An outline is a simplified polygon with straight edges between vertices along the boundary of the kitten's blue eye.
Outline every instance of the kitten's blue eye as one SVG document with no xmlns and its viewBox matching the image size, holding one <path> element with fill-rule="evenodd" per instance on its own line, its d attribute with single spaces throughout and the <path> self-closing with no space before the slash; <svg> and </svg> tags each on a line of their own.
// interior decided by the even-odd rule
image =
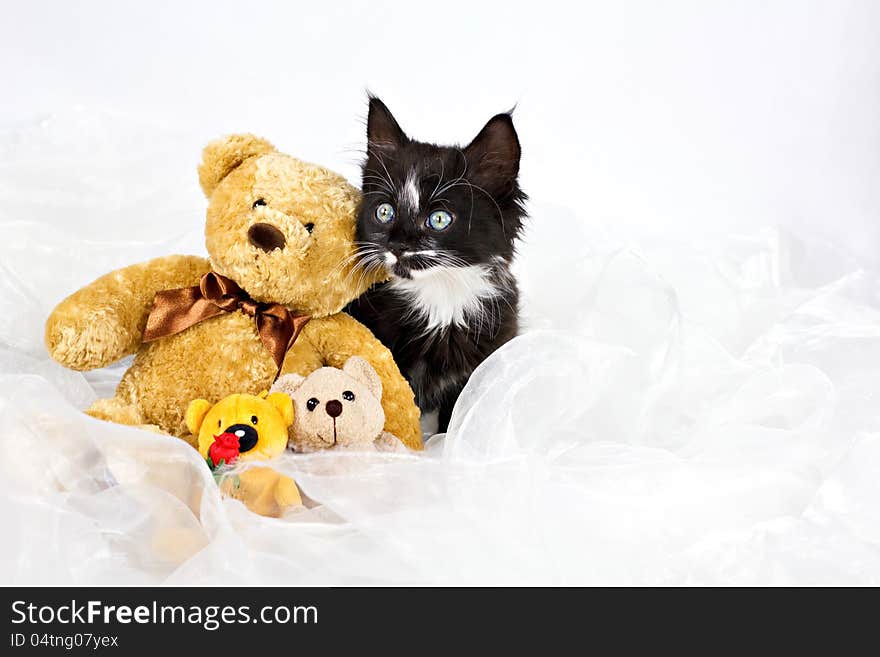
<svg viewBox="0 0 880 657">
<path fill-rule="evenodd" d="M 429 228 L 438 231 L 443 231 L 453 222 L 453 218 L 451 214 L 443 210 L 438 210 L 431 213 L 428 218 L 426 223 Z"/>
<path fill-rule="evenodd" d="M 389 223 L 394 219 L 395 213 L 393 206 L 389 203 L 382 203 L 376 208 L 375 215 L 376 219 L 381 223 Z"/>
</svg>

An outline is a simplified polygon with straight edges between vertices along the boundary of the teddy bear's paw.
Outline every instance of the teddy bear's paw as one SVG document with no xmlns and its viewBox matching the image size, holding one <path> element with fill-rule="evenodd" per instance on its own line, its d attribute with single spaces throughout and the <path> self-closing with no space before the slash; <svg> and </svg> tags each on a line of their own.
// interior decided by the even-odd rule
<svg viewBox="0 0 880 657">
<path fill-rule="evenodd" d="M 270 388 L 270 392 L 281 392 L 293 398 L 296 391 L 306 378 L 296 373 L 288 373 L 279 376 Z"/>
<path fill-rule="evenodd" d="M 388 432 L 384 432 L 374 441 L 374 445 L 377 451 L 384 452 L 406 452 L 407 450 L 406 446 L 395 436 Z"/>
<path fill-rule="evenodd" d="M 136 428 L 153 433 L 163 435 L 172 435 L 167 432 L 157 425 L 153 424 L 136 424 Z"/>
<path fill-rule="evenodd" d="M 291 478 L 281 475 L 276 486 L 275 495 L 276 502 L 282 509 L 286 509 L 290 507 L 300 507 L 304 504 L 298 488 L 295 482 Z"/>
<path fill-rule="evenodd" d="M 154 425 L 149 425 L 145 424 L 144 419 L 138 408 L 134 405 L 118 398 L 112 398 L 108 399 L 98 399 L 84 412 L 94 418 L 119 424 L 144 427 L 154 427 L 157 432 L 164 433 L 159 428 Z"/>
<path fill-rule="evenodd" d="M 101 420 L 134 427 L 152 433 L 163 435 L 173 435 L 156 424 L 146 423 L 142 415 L 137 407 L 117 398 L 110 399 L 97 399 L 85 413 L 90 416 Z"/>
<path fill-rule="evenodd" d="M 244 503 L 247 508 L 253 512 L 266 517 L 279 517 L 288 509 L 292 507 L 302 505 L 302 500 L 298 488 L 293 480 L 267 467 L 253 467 L 239 473 L 236 477 L 227 477 L 221 484 L 221 492 Z"/>
<path fill-rule="evenodd" d="M 152 537 L 152 554 L 159 560 L 177 565 L 181 564 L 202 549 L 208 544 L 208 539 L 204 532 L 196 527 L 169 526 L 171 527 L 158 527 Z"/>
<path fill-rule="evenodd" d="M 45 339 L 47 349 L 51 357 L 62 365 L 75 370 L 84 371 L 102 367 L 119 358 L 124 354 L 132 337 L 127 329 L 110 312 L 106 310 L 85 311 L 76 317 L 53 314 L 47 321 Z"/>
</svg>

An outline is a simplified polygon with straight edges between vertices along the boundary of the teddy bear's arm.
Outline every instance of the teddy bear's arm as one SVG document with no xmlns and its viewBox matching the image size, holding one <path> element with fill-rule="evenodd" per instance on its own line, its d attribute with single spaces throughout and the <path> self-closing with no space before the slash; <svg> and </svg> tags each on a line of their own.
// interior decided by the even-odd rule
<svg viewBox="0 0 880 657">
<path fill-rule="evenodd" d="M 342 369 L 350 356 L 360 356 L 371 364 L 381 378 L 383 390 L 381 402 L 386 418 L 384 430 L 396 435 L 407 448 L 418 450 L 423 449 L 419 421 L 420 414 L 411 388 L 400 372 L 389 350 L 362 324 L 345 313 L 339 313 L 329 317 L 312 320 L 303 330 L 303 335 L 316 349 L 322 361 L 317 367 L 324 365 Z M 295 372 L 306 375 L 316 367 L 309 370 Z"/>
<path fill-rule="evenodd" d="M 285 357 L 279 376 L 287 374 L 297 374 L 304 377 L 325 365 L 324 359 L 310 339 L 308 328 L 310 322 L 288 351 Z"/>
<path fill-rule="evenodd" d="M 137 350 L 140 344 L 148 313 L 156 291 L 196 285 L 201 277 L 211 269 L 207 259 L 194 256 L 167 256 L 131 266 L 109 273 L 77 291 L 58 304 L 46 322 L 45 341 L 49 354 L 62 365 L 77 370 L 89 370 L 105 366 Z"/>
</svg>

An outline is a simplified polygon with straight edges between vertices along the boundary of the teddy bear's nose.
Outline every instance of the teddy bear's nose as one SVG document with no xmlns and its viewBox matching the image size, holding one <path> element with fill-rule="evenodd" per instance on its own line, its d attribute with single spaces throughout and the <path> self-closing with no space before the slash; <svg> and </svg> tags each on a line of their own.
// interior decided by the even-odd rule
<svg viewBox="0 0 880 657">
<path fill-rule="evenodd" d="M 275 249 L 283 249 L 286 243 L 286 239 L 281 231 L 273 225 L 266 223 L 257 223 L 248 228 L 248 240 L 254 246 L 266 252 L 270 252 Z"/>
<path fill-rule="evenodd" d="M 254 448 L 258 441 L 258 433 L 252 426 L 244 424 L 234 424 L 225 429 L 225 433 L 235 435 L 239 440 L 239 451 L 243 453 Z"/>
<path fill-rule="evenodd" d="M 338 400 L 331 400 L 326 403 L 325 408 L 326 412 L 330 417 L 335 418 L 341 415 L 343 410 L 342 403 Z"/>
</svg>

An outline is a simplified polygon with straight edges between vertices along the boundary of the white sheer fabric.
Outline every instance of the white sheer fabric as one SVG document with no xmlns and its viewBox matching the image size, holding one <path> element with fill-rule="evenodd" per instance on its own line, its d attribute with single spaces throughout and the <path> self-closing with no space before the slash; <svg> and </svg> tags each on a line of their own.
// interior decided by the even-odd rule
<svg viewBox="0 0 880 657">
<path fill-rule="evenodd" d="M 277 464 L 324 506 L 275 521 L 255 516 L 234 501 L 223 500 L 197 453 L 178 440 L 90 419 L 78 411 L 94 398 L 110 394 L 125 364 L 81 376 L 50 362 L 42 345 L 43 322 L 56 301 L 105 271 L 160 254 L 201 251 L 203 203 L 195 187 L 194 152 L 172 135 L 101 112 L 68 112 L 2 135 L 0 190 L 0 454 L 5 525 L 0 576 L 4 583 L 246 583 L 281 584 L 434 583 L 440 584 L 877 583 L 880 579 L 880 290 L 878 276 L 833 247 L 772 228 L 714 235 L 683 230 L 666 238 L 610 238 L 585 216 L 535 200 L 533 226 L 519 256 L 526 331 L 480 366 L 458 403 L 448 435 L 432 438 L 424 455 L 325 455 L 284 457 Z"/>
</svg>

